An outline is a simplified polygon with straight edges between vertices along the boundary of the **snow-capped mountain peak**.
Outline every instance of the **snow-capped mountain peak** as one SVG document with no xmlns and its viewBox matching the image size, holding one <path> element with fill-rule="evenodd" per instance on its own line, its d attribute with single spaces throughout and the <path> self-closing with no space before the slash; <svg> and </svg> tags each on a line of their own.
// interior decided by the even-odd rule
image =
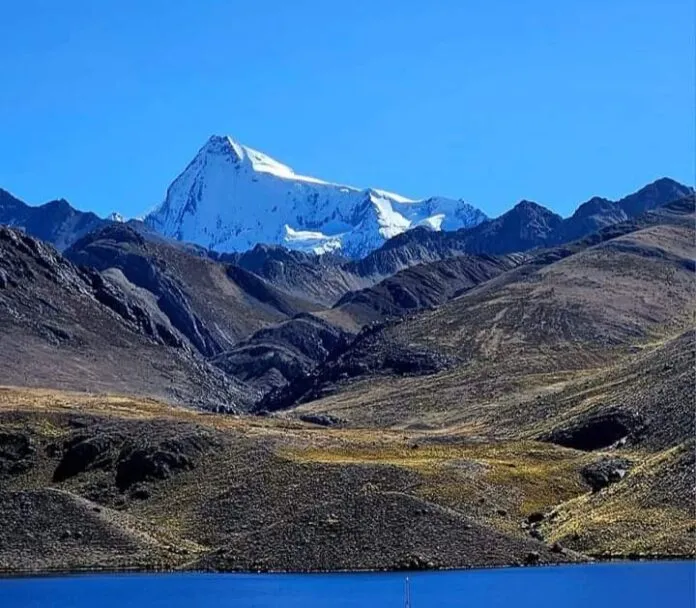
<svg viewBox="0 0 696 608">
<path fill-rule="evenodd" d="M 261 152 L 243 145 L 226 136 L 212 136 L 169 188 L 164 202 L 145 218 L 147 224 L 164 235 L 191 242 L 220 251 L 240 251 L 250 249 L 258 243 L 281 244 L 291 248 L 317 252 L 338 251 L 353 257 L 361 256 L 378 247 L 386 240 L 412 227 L 423 225 L 435 230 L 469 227 L 487 219 L 483 213 L 465 202 L 443 198 L 433 198 L 417 201 L 379 189 L 359 189 L 297 174 L 288 166 Z"/>
</svg>

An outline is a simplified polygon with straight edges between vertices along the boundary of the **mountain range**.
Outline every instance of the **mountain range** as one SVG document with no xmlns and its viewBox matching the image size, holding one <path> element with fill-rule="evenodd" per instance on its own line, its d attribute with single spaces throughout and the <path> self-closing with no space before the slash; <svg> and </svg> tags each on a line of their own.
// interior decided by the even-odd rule
<svg viewBox="0 0 696 608">
<path fill-rule="evenodd" d="M 296 174 L 287 166 L 226 136 L 212 136 L 191 162 L 169 187 L 164 201 L 141 220 L 126 220 L 116 212 L 103 219 L 90 212 L 78 211 L 62 198 L 34 208 L 0 188 L 0 223 L 21 228 L 63 250 L 89 232 L 109 222 L 129 224 L 144 232 L 150 231 L 163 237 L 199 246 L 218 253 L 242 253 L 260 245 L 277 246 L 312 254 L 332 254 L 358 261 L 384 246 L 394 248 L 405 242 L 427 241 L 472 252 L 503 253 L 571 240 L 688 194 L 691 189 L 667 178 L 660 179 L 618 201 L 595 197 L 580 205 L 572 216 L 565 219 L 534 202 L 522 201 L 508 212 L 493 220 L 465 201 L 434 197 L 418 201 L 377 189 L 358 189 Z"/>
<path fill-rule="evenodd" d="M 142 221 L 76 211 L 64 200 L 33 208 L 0 190 L 0 310 L 0 571 L 16 572 L 89 569 L 284 570 L 423 569 L 618 559 L 694 557 L 693 477 L 696 471 L 693 406 L 695 264 L 694 191 L 665 177 L 617 201 L 593 197 L 566 219 L 535 203 L 524 200 L 496 219 L 478 216 L 458 201 L 410 202 L 382 191 L 349 189 L 294 175 L 288 168 L 227 138 L 213 138 L 171 187 L 164 205 Z M 276 204 L 285 204 L 275 223 L 258 223 Z"/>
</svg>

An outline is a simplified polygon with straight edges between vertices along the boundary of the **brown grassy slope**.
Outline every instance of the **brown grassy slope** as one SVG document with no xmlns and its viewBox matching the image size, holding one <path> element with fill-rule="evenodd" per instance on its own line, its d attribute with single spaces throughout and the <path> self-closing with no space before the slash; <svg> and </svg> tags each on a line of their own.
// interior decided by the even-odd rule
<svg viewBox="0 0 696 608">
<path fill-rule="evenodd" d="M 582 495 L 560 506 L 554 519 L 545 524 L 543 528 L 550 540 L 560 542 L 565 546 L 596 556 L 629 555 L 652 556 L 676 556 L 693 554 L 696 546 L 696 496 L 694 486 L 696 475 L 694 440 L 682 444 L 647 458 L 634 468 L 625 480 L 598 493 Z"/>
<path fill-rule="evenodd" d="M 274 419 L 236 418 L 178 409 L 151 400 L 5 388 L 0 393 L 0 522 L 0 564 L 8 570 L 109 567 L 162 567 L 302 570 L 494 565 L 524 562 L 534 550 L 543 562 L 574 560 L 575 555 L 552 552 L 546 544 L 532 539 L 520 525 L 531 508 L 545 508 L 588 491 L 578 472 L 588 457 L 552 445 L 516 444 L 483 447 L 455 437 L 444 446 L 422 434 L 318 428 Z M 36 538 L 31 528 L 52 518 Z M 536 489 L 546 483 L 557 490 L 543 494 Z M 134 458 L 143 465 L 134 469 L 127 466 Z M 513 460 L 521 469 L 510 473 Z"/>
<path fill-rule="evenodd" d="M 625 479 L 595 493 L 584 492 L 572 497 L 572 481 L 578 470 L 575 464 L 563 474 L 548 475 L 549 468 L 511 451 L 506 458 L 511 468 L 498 468 L 495 477 L 509 484 L 504 496 L 524 497 L 518 508 L 541 508 L 534 497 L 555 497 L 541 529 L 548 539 L 592 555 L 676 555 L 693 552 L 696 521 L 694 514 L 694 398 L 696 350 L 694 327 L 694 230 L 692 213 L 665 214 L 651 225 L 588 248 L 548 266 L 529 265 L 500 276 L 435 311 L 417 315 L 386 330 L 388 338 L 412 346 L 437 348 L 460 357 L 460 365 L 435 375 L 415 377 L 372 377 L 367 380 L 338 383 L 333 395 L 299 406 L 291 415 L 310 412 L 330 412 L 357 426 L 379 425 L 414 432 L 430 428 L 429 436 L 445 442 L 455 434 L 486 446 L 488 450 L 532 440 L 568 441 L 582 447 L 589 436 L 599 450 L 584 453 L 586 458 L 623 457 L 632 464 Z M 453 486 L 440 476 L 440 496 Z M 555 465 L 563 468 L 560 452 L 553 455 Z M 577 450 L 567 451 L 580 459 Z"/>
<path fill-rule="evenodd" d="M 325 429 L 276 418 L 232 417 L 184 410 L 155 401 L 120 396 L 6 388 L 0 391 L 0 522 L 0 565 L 9 571 L 104 567 L 303 570 L 495 565 L 525 562 L 530 551 L 538 552 L 542 563 L 579 558 L 572 553 L 555 553 L 548 548 L 556 540 L 585 553 L 623 555 L 636 550 L 630 539 L 640 532 L 642 551 L 651 554 L 690 554 L 687 535 L 694 522 L 688 499 L 675 500 L 673 494 L 683 496 L 694 465 L 680 457 L 675 475 L 671 450 L 652 457 L 632 448 L 588 453 L 533 441 L 481 442 L 464 431 L 396 431 L 361 429 Z M 583 467 L 619 453 L 634 466 L 624 480 L 592 496 L 582 473 Z M 526 522 L 529 514 L 555 512 L 543 525 L 544 543 L 531 537 Z M 650 508 L 651 526 L 637 526 L 642 508 Z M 613 514 L 612 527 L 601 527 L 609 511 Z M 133 459 L 142 464 L 135 468 L 126 466 Z"/>
<path fill-rule="evenodd" d="M 339 385 L 337 394 L 302 406 L 300 410 L 331 411 L 357 424 L 402 425 L 451 425 L 457 423 L 473 425 L 483 433 L 504 436 L 526 422 L 525 405 L 554 395 L 569 385 L 635 357 L 693 326 L 694 295 L 693 252 L 694 235 L 693 212 L 663 222 L 585 249 L 547 266 L 531 263 L 504 274 L 467 293 L 435 311 L 422 313 L 385 330 L 385 340 L 396 340 L 405 345 L 432 348 L 460 358 L 460 365 L 433 376 L 376 378 Z M 498 411 L 518 411 L 508 427 L 499 427 Z"/>
</svg>

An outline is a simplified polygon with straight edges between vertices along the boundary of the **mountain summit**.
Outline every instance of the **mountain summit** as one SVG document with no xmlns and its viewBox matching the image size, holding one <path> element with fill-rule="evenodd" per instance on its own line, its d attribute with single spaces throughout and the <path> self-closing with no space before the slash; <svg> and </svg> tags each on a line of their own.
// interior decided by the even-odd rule
<svg viewBox="0 0 696 608">
<path fill-rule="evenodd" d="M 415 226 L 424 226 L 434 230 L 451 230 L 474 226 L 487 219 L 485 214 L 464 201 L 437 197 L 416 201 L 378 189 L 359 189 L 297 174 L 289 167 L 260 152 L 240 144 L 226 136 L 212 136 L 193 160 L 169 187 L 164 202 L 145 218 L 146 224 L 166 236 L 195 243 L 214 250 L 227 252 L 248 250 L 258 243 L 281 244 L 289 248 L 322 253 L 336 250 L 350 257 L 361 257 L 383 244 L 386 240 Z"/>
</svg>

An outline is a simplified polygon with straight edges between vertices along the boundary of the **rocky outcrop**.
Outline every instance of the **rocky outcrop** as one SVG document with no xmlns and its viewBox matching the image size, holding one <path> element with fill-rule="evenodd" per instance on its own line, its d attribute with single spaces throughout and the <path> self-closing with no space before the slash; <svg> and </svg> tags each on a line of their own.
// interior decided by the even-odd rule
<svg viewBox="0 0 696 608">
<path fill-rule="evenodd" d="M 414 376 L 434 374 L 448 368 L 456 362 L 456 358 L 422 347 L 412 347 L 404 344 L 397 340 L 384 339 L 383 329 L 395 323 L 377 324 L 364 328 L 349 345 L 341 351 L 337 351 L 324 363 L 316 368 L 309 374 L 298 378 L 286 386 L 270 392 L 254 407 L 254 411 L 272 411 L 288 408 L 296 404 L 316 399 L 334 392 L 338 386 L 371 376 L 389 375 L 404 376 Z"/>
<path fill-rule="evenodd" d="M 303 414 L 298 417 L 301 421 L 320 426 L 328 427 L 340 425 L 345 422 L 342 418 L 328 414 Z"/>
<path fill-rule="evenodd" d="M 31 440 L 27 435 L 17 432 L 0 432 L 0 479 L 5 475 L 10 475 L 23 473 L 30 469 L 34 464 L 34 457 L 36 449 Z"/>
<path fill-rule="evenodd" d="M 348 270 L 346 267 L 347 259 L 332 253 L 321 255 L 287 249 L 281 246 L 260 243 L 244 253 L 218 253 L 211 250 L 208 254 L 214 259 L 240 267 L 260 277 L 285 292 L 318 304 L 324 306 L 331 306 L 346 292 L 363 287 L 374 282 Z"/>
<path fill-rule="evenodd" d="M 546 441 L 567 447 L 587 451 L 591 451 L 606 448 L 614 444 L 620 440 L 633 439 L 641 432 L 644 426 L 643 420 L 632 412 L 614 409 L 610 409 L 590 414 L 579 418 L 567 426 L 559 427 L 541 438 Z"/>
<path fill-rule="evenodd" d="M 123 491 L 143 482 L 164 480 L 181 471 L 193 469 L 201 457 L 216 446 L 214 438 L 207 432 L 179 434 L 176 428 L 155 428 L 156 441 L 152 442 L 148 437 L 149 433 L 140 423 L 131 426 L 128 433 L 107 426 L 90 432 L 78 431 L 61 445 L 62 455 L 53 475 L 53 481 L 60 482 L 90 471 L 103 470 L 112 475 L 116 486 Z"/>
<path fill-rule="evenodd" d="M 213 363 L 231 375 L 265 392 L 286 384 L 308 374 L 313 369 L 324 361 L 335 351 L 345 348 L 351 338 L 349 334 L 312 315 L 304 314 L 275 326 L 262 329 L 230 350 L 223 352 L 212 359 Z"/>
<path fill-rule="evenodd" d="M 286 294 L 255 275 L 241 268 L 213 261 L 203 252 L 187 246 L 145 236 L 127 225 L 113 224 L 78 241 L 66 252 L 66 256 L 76 264 L 93 268 L 101 272 L 118 270 L 127 282 L 122 288 L 141 300 L 141 307 L 154 307 L 165 322 L 148 330 L 159 334 L 164 332 L 166 340 L 184 340 L 205 357 L 211 357 L 233 346 L 236 342 L 269 323 L 278 322 L 312 307 L 306 303 Z"/>
<path fill-rule="evenodd" d="M 597 492 L 606 487 L 614 483 L 621 481 L 626 475 L 631 467 L 631 462 L 624 458 L 604 458 L 593 463 L 586 465 L 581 471 L 582 476 L 591 487 L 593 492 Z"/>
<path fill-rule="evenodd" d="M 178 402 L 186 401 L 189 405 L 226 410 L 243 410 L 254 397 L 254 392 L 203 360 L 172 324 L 151 293 L 134 285 L 118 270 L 110 269 L 100 272 L 94 269 L 76 267 L 53 247 L 17 230 L 0 227 L 0 334 L 3 338 L 0 353 L 0 384 L 54 386 L 76 390 L 111 391 L 159 396 Z M 131 231 L 126 234 L 137 241 L 140 237 Z"/>
<path fill-rule="evenodd" d="M 349 315 L 359 323 L 366 323 L 393 317 L 398 317 L 424 309 L 438 306 L 474 287 L 524 262 L 527 257 L 517 254 L 505 256 L 473 255 L 461 254 L 443 260 L 419 264 L 401 271 L 371 287 L 348 293 L 339 300 L 334 308 Z"/>
<path fill-rule="evenodd" d="M 117 452 L 124 439 L 123 435 L 106 433 L 88 434 L 79 433 L 66 441 L 63 446 L 63 455 L 53 474 L 53 480 L 57 482 L 63 481 L 81 473 L 95 469 L 107 469 L 114 464 Z"/>
</svg>

